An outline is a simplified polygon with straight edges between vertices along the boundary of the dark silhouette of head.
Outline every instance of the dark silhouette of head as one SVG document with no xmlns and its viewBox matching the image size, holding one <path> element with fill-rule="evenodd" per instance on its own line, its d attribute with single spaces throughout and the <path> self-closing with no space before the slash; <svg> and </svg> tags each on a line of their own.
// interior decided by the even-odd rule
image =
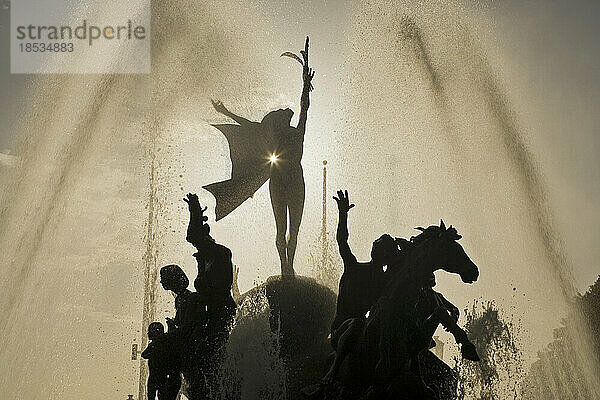
<svg viewBox="0 0 600 400">
<path fill-rule="evenodd" d="M 150 340 L 155 340 L 164 334 L 164 327 L 162 323 L 158 322 L 153 322 L 149 324 L 147 333 Z"/>
<path fill-rule="evenodd" d="M 286 128 L 290 126 L 291 119 L 294 113 L 289 107 L 285 109 L 280 109 L 270 112 L 262 119 L 261 123 L 265 126 L 274 131 L 277 131 Z"/>
<path fill-rule="evenodd" d="M 462 236 L 458 234 L 456 229 L 451 226 L 447 228 L 442 220 L 439 226 L 433 225 L 426 228 L 417 227 L 422 233 L 417 236 L 411 237 L 411 241 L 414 245 L 414 249 L 417 253 L 417 257 L 422 263 L 424 268 L 415 272 L 423 274 L 422 278 L 424 282 L 431 282 L 431 278 L 432 272 L 440 269 L 452 273 L 459 274 L 463 282 L 468 283 L 473 283 L 478 279 L 479 273 L 477 266 L 468 256 L 458 241 Z"/>
<path fill-rule="evenodd" d="M 388 234 L 384 234 L 374 241 L 372 246 L 371 253 L 371 260 L 373 264 L 377 266 L 381 266 L 388 265 L 393 262 L 398 252 L 398 248 L 396 243 L 394 239 Z"/>
<path fill-rule="evenodd" d="M 181 292 L 186 289 L 189 285 L 189 280 L 184 271 L 177 265 L 166 265 L 160 269 L 160 281 L 162 285 L 165 290 L 170 290 L 177 294 Z"/>
</svg>

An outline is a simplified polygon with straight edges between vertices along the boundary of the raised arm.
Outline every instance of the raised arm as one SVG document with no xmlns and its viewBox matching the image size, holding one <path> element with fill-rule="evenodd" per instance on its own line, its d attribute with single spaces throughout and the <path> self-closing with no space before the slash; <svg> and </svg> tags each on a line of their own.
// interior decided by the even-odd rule
<svg viewBox="0 0 600 400">
<path fill-rule="evenodd" d="M 183 200 L 187 203 L 190 214 L 190 218 L 187 230 L 186 240 L 197 248 L 198 248 L 198 244 L 202 242 L 208 234 L 208 225 L 203 224 L 209 219 L 203 214 L 206 208 L 203 209 L 200 205 L 197 194 L 188 193 Z"/>
<path fill-rule="evenodd" d="M 303 87 L 300 104 L 300 112 L 298 126 L 297 128 L 304 133 L 306 128 L 307 114 L 310 103 L 309 98 L 309 93 L 313 88 L 311 81 L 314 76 L 314 71 L 309 66 L 309 39 L 307 35 L 305 45 L 305 49 L 301 51 L 302 56 L 304 61 L 303 66 Z"/>
<path fill-rule="evenodd" d="M 249 124 L 252 122 L 231 112 L 225 107 L 221 101 L 211 99 L 211 102 L 216 111 L 232 119 L 236 122 L 241 125 Z"/>
<path fill-rule="evenodd" d="M 353 254 L 349 246 L 348 241 L 349 234 L 348 227 L 348 211 L 353 208 L 355 204 L 350 204 L 347 191 L 338 190 L 337 197 L 333 197 L 336 201 L 338 206 L 339 216 L 336 238 L 338 245 L 340 254 L 344 262 L 356 262 L 356 258 Z"/>
</svg>

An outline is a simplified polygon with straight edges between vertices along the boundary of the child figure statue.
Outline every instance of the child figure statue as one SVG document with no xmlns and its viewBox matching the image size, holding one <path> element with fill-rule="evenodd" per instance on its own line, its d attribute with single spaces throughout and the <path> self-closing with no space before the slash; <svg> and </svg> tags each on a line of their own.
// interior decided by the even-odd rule
<svg viewBox="0 0 600 400">
<path fill-rule="evenodd" d="M 158 400 L 175 400 L 181 387 L 181 381 L 179 360 L 179 356 L 171 344 L 169 336 L 164 330 L 164 326 L 159 322 L 152 322 L 148 327 L 148 338 L 150 341 L 147 348 L 142 352 L 141 356 L 148 361 L 149 377 L 148 375 L 147 388 L 148 400 L 155 400 L 158 394 Z"/>
</svg>

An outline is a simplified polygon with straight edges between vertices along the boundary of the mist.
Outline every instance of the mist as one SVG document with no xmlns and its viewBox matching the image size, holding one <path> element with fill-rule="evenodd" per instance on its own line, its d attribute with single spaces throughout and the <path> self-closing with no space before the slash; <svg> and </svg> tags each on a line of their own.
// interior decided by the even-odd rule
<svg viewBox="0 0 600 400">
<path fill-rule="evenodd" d="M 576 71 L 559 65 L 541 72 L 528 55 L 540 43 L 562 51 L 566 44 L 546 42 L 521 33 L 548 29 L 561 7 L 547 7 L 541 20 L 514 5 L 474 7 L 452 2 L 426 7 L 417 2 L 399 6 L 380 1 L 287 3 L 177 1 L 167 4 L 152 2 L 152 74 L 144 75 L 35 76 L 21 83 L 23 110 L 3 115 L 14 141 L 23 142 L 13 152 L 19 157 L 15 165 L 2 171 L 5 182 L 0 199 L 1 320 L 0 381 L 6 398 L 124 398 L 137 391 L 139 362 L 130 361 L 131 343 L 142 343 L 142 308 L 156 321 L 172 314 L 173 298 L 150 280 L 154 297 L 144 299 L 145 273 L 175 262 L 195 277 L 194 249 L 184 241 L 188 207 L 181 199 L 186 192 L 198 192 L 202 204 L 214 209 L 214 198 L 200 186 L 229 177 L 231 167 L 226 140 L 210 124 L 224 121 L 211 107 L 210 98 L 222 100 L 233 112 L 257 121 L 274 108 L 289 107 L 298 113 L 302 80 L 299 64 L 278 55 L 300 49 L 307 34 L 311 39 L 311 59 L 316 70 L 303 159 L 307 192 L 296 262 L 298 274 L 310 274 L 309 247 L 321 231 L 321 160 L 328 160 L 328 190 L 347 189 L 355 206 L 350 215 L 350 244 L 359 259 L 368 260 L 371 242 L 384 232 L 409 238 L 414 228 L 444 221 L 457 227 L 464 248 L 481 270 L 481 279 L 472 286 L 439 272 L 437 289 L 462 309 L 476 298 L 493 299 L 519 321 L 529 360 L 552 338 L 552 330 L 569 308 L 569 296 L 586 288 L 598 274 L 599 209 L 594 199 L 600 194 L 597 177 L 598 137 L 594 137 L 599 86 L 594 81 L 579 99 L 581 73 L 598 58 L 598 51 Z M 279 271 L 273 218 L 266 186 L 218 224 L 209 213 L 213 237 L 233 250 L 234 263 L 240 268 L 240 289 L 245 291 Z M 537 93 L 564 93 L 553 103 L 536 103 Z M 577 112 L 557 115 L 555 106 L 570 108 L 578 104 Z M 335 228 L 336 214 L 330 210 L 328 227 Z M 566 143 L 571 146 L 568 154 L 581 160 L 576 162 L 564 155 Z M 568 124 L 570 141 L 558 131 Z M 514 27 L 506 22 L 519 14 Z M 565 31 L 571 26 L 551 25 Z"/>
</svg>

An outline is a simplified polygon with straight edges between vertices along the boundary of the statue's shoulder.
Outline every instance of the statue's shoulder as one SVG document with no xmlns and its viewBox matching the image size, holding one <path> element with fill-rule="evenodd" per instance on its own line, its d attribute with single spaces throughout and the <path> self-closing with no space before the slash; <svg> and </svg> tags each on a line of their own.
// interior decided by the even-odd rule
<svg viewBox="0 0 600 400">
<path fill-rule="evenodd" d="M 224 245 L 220 244 L 216 243 L 218 244 L 215 244 L 215 252 L 222 256 L 231 257 L 232 255 L 232 253 L 230 249 Z"/>
</svg>

